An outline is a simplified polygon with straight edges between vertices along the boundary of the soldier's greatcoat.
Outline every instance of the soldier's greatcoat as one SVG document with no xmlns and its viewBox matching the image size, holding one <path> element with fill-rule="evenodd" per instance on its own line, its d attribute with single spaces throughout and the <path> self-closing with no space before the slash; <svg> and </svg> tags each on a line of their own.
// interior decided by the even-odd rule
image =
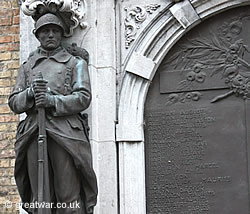
<svg viewBox="0 0 250 214">
<path fill-rule="evenodd" d="M 92 167 L 92 160 L 89 140 L 84 121 L 80 113 L 89 106 L 91 99 L 90 83 L 87 65 L 86 61 L 80 58 L 70 55 L 64 48 L 60 47 L 55 50 L 49 51 L 38 48 L 20 68 L 15 86 L 13 91 L 9 98 L 9 106 L 14 112 L 20 114 L 26 111 L 27 118 L 18 125 L 15 147 L 16 156 L 15 173 L 15 178 L 22 202 L 31 202 L 31 191 L 29 179 L 27 171 L 26 156 L 26 152 L 30 141 L 36 137 L 38 132 L 37 110 L 36 109 L 34 99 L 30 99 L 28 95 L 28 90 L 39 71 L 41 71 L 44 79 L 48 81 L 48 92 L 55 96 L 55 107 L 46 109 L 46 131 L 49 136 L 72 156 L 76 168 L 79 173 L 81 182 L 81 193 L 87 210 L 96 204 L 97 188 L 96 177 Z"/>
</svg>

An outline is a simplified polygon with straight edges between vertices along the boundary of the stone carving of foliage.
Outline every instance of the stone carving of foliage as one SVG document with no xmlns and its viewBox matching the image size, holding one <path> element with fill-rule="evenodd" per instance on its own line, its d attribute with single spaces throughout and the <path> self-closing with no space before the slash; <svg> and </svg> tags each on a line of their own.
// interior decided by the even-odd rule
<svg viewBox="0 0 250 214">
<path fill-rule="evenodd" d="M 154 10 L 155 11 L 161 6 L 158 4 L 148 4 L 150 5 L 142 6 L 138 6 L 138 5 L 130 7 L 125 8 L 126 13 L 126 17 L 124 22 L 125 26 L 125 45 L 126 49 L 128 48 L 135 39 L 138 29 L 140 29 L 141 24 L 147 19 L 148 15 L 152 14 Z"/>
<path fill-rule="evenodd" d="M 177 93 L 173 93 L 169 95 L 168 100 L 166 104 L 167 105 L 171 105 L 177 103 L 187 103 L 195 101 L 199 101 L 201 99 L 202 95 L 200 92 L 196 91 L 192 92 L 188 92 L 184 93 L 184 92 L 179 94 Z"/>
<path fill-rule="evenodd" d="M 206 79 L 215 75 L 221 75 L 218 78 L 224 79 L 225 84 L 230 90 L 226 93 L 215 97 L 211 102 L 213 103 L 225 98 L 233 94 L 241 97 L 245 99 L 250 99 L 250 74 L 249 76 L 250 64 L 243 57 L 246 52 L 250 53 L 250 47 L 248 44 L 244 44 L 244 40 L 240 38 L 243 25 L 242 20 L 244 18 L 250 20 L 250 16 L 244 17 L 239 16 L 239 17 L 234 18 L 220 27 L 217 32 L 210 32 L 210 37 L 204 37 L 200 36 L 196 39 L 188 39 L 182 44 L 180 44 L 181 50 L 172 56 L 168 60 L 167 64 L 172 64 L 174 70 L 192 70 L 187 73 L 185 79 L 179 82 L 177 89 L 190 89 L 194 82 L 202 84 Z M 202 71 L 205 67 L 206 72 Z"/>
<path fill-rule="evenodd" d="M 54 13 L 58 15 L 62 18 L 65 23 L 66 28 L 67 32 L 64 36 L 68 37 L 72 35 L 74 30 L 77 26 L 86 27 L 86 22 L 85 24 L 84 19 L 86 12 L 86 4 L 85 0 L 22 0 L 22 4 L 21 8 L 25 15 L 32 16 L 35 20 L 37 19 L 42 15 L 48 12 Z"/>
</svg>

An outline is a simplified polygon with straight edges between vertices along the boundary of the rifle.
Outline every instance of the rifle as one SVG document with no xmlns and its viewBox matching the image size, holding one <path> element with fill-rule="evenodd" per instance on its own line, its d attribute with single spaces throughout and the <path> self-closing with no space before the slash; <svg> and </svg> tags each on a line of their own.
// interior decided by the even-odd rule
<svg viewBox="0 0 250 214">
<path fill-rule="evenodd" d="M 37 108 L 38 112 L 38 125 L 39 129 L 38 144 L 38 214 L 51 214 L 51 208 L 46 208 L 45 204 L 50 202 L 50 197 L 49 176 L 48 160 L 47 139 L 46 133 L 45 114 L 45 108 L 43 107 L 39 107 Z M 39 72 L 36 78 L 37 83 L 38 81 L 43 82 L 46 80 L 44 80 L 41 72 Z"/>
</svg>

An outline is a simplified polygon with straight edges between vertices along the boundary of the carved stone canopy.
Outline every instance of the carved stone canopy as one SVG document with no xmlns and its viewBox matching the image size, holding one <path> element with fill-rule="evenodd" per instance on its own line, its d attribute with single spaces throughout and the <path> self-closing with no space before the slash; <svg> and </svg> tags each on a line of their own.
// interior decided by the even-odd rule
<svg viewBox="0 0 250 214">
<path fill-rule="evenodd" d="M 87 26 L 87 25 L 84 21 L 84 20 L 86 13 L 86 4 L 85 0 L 22 0 L 21 4 L 22 2 L 21 8 L 24 14 L 32 17 L 35 21 L 41 16 L 48 12 L 56 14 L 57 16 L 61 18 L 64 23 L 66 31 L 64 35 L 66 37 L 68 37 L 72 36 L 73 32 L 74 29 L 79 26 L 83 28 Z"/>
</svg>

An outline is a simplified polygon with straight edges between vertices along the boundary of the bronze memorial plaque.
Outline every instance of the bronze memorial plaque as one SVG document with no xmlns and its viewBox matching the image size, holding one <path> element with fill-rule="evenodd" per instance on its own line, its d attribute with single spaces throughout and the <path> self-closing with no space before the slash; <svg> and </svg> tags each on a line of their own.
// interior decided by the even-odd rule
<svg viewBox="0 0 250 214">
<path fill-rule="evenodd" d="M 149 89 L 145 110 L 145 141 L 146 163 L 146 194 L 147 214 L 250 214 L 249 190 L 250 116 L 250 7 L 246 6 L 227 11 L 206 20 L 193 29 L 180 39 L 166 56 L 158 70 Z"/>
</svg>

